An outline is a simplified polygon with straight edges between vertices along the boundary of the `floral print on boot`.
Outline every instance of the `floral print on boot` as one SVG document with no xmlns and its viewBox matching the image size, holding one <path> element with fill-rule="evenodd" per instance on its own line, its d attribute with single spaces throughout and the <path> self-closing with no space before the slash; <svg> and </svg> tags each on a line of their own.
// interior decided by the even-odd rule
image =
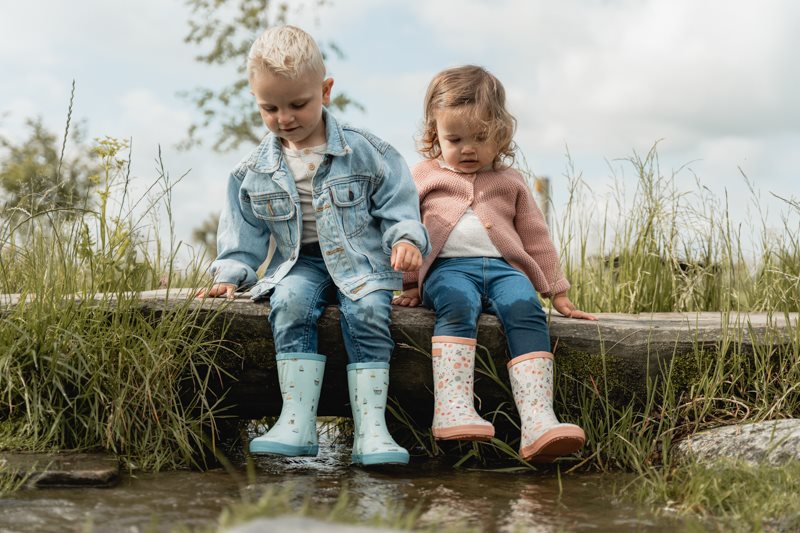
<svg viewBox="0 0 800 533">
<path fill-rule="evenodd" d="M 548 352 L 533 352 L 513 358 L 508 364 L 509 373 L 513 395 L 521 420 L 521 429 L 520 454 L 524 460 L 536 463 L 552 462 L 557 458 L 574 453 L 582 447 L 585 441 L 584 431 L 577 425 L 559 422 L 553 411 L 553 382 L 554 364 L 553 355 Z"/>
<path fill-rule="evenodd" d="M 434 437 L 441 440 L 490 440 L 494 435 L 494 428 L 492 424 L 481 417 L 474 408 L 473 388 L 476 339 L 447 336 L 434 336 L 432 340 L 432 359 L 434 383 L 434 412 L 432 430 Z"/>
</svg>

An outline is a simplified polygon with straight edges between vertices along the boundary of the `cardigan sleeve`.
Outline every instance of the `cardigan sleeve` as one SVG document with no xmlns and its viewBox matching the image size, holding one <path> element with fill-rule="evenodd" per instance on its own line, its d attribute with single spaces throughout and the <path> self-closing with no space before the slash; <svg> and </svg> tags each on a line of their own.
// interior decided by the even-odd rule
<svg viewBox="0 0 800 533">
<path fill-rule="evenodd" d="M 514 224 L 519 235 L 526 253 L 538 264 L 548 282 L 550 290 L 541 294 L 549 298 L 556 294 L 569 290 L 570 285 L 561 268 L 558 252 L 553 243 L 544 217 L 527 186 L 523 186 L 518 191 Z"/>
</svg>

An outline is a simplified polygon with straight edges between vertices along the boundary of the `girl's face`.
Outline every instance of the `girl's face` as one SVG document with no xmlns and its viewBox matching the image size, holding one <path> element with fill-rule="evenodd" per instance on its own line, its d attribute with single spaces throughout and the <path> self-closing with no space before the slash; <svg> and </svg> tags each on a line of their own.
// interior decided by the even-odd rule
<svg viewBox="0 0 800 533">
<path fill-rule="evenodd" d="M 435 112 L 437 136 L 445 164 L 463 173 L 474 173 L 484 168 L 491 167 L 498 153 L 496 144 L 492 139 L 487 139 L 485 133 L 467 121 L 463 113 L 446 108 Z"/>
</svg>

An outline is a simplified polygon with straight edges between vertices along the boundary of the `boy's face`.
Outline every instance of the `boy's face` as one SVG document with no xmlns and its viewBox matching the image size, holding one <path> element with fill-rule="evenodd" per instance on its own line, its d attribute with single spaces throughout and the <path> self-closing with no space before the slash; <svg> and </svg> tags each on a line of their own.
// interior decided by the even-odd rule
<svg viewBox="0 0 800 533">
<path fill-rule="evenodd" d="M 324 144 L 326 140 L 324 122 L 322 118 L 322 105 L 329 105 L 333 78 L 320 80 L 319 75 L 309 71 L 294 79 L 287 78 L 265 71 L 255 72 L 251 81 L 251 90 L 256 99 L 262 119 L 269 130 L 281 138 L 284 145 L 292 149 L 299 149 Z"/>
<path fill-rule="evenodd" d="M 473 173 L 484 168 L 491 166 L 498 152 L 494 142 L 486 138 L 485 134 L 477 127 L 470 124 L 462 113 L 448 109 L 444 109 L 436 112 L 435 116 L 438 141 L 442 152 L 442 157 L 447 165 L 462 173 Z"/>
</svg>

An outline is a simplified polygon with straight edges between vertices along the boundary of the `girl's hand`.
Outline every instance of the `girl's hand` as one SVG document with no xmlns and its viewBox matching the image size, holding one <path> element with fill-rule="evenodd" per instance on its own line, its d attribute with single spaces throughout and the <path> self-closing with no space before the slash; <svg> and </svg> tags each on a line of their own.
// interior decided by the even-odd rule
<svg viewBox="0 0 800 533">
<path fill-rule="evenodd" d="M 398 242 L 392 247 L 391 260 L 391 265 L 396 271 L 409 272 L 418 270 L 422 264 L 423 259 L 421 254 L 417 247 L 407 242 Z"/>
<path fill-rule="evenodd" d="M 215 297 L 224 296 L 228 299 L 234 299 L 234 294 L 237 287 L 236 285 L 228 283 L 217 283 L 207 290 L 206 288 L 200 289 L 196 292 L 195 297 L 198 298 Z"/>
<path fill-rule="evenodd" d="M 570 318 L 590 320 L 597 320 L 597 317 L 593 315 L 577 309 L 567 296 L 566 291 L 555 295 L 552 299 L 552 305 L 559 313 L 566 317 Z"/>
<path fill-rule="evenodd" d="M 420 294 L 419 289 L 415 287 L 404 291 L 399 295 L 393 298 L 391 303 L 397 305 L 403 306 L 414 307 L 420 305 Z"/>
</svg>

